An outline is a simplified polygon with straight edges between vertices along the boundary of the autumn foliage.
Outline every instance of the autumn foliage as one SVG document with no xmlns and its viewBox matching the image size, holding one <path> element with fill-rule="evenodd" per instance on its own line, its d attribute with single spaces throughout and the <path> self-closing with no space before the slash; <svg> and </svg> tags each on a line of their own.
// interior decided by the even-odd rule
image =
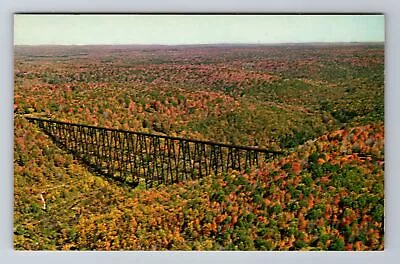
<svg viewBox="0 0 400 264">
<path fill-rule="evenodd" d="M 345 46 L 313 47 L 245 47 L 73 47 L 17 47 L 15 64 L 14 125 L 14 245 L 16 249 L 43 250 L 382 250 L 384 246 L 384 136 L 383 113 L 383 50 L 381 46 Z M 287 153 L 267 162 L 260 168 L 210 175 L 202 179 L 148 189 L 128 187 L 90 172 L 67 152 L 57 147 L 51 139 L 24 118 L 26 114 L 73 122 L 247 145 L 254 145 L 283 150 Z M 44 210 L 42 196 L 47 204 Z"/>
</svg>

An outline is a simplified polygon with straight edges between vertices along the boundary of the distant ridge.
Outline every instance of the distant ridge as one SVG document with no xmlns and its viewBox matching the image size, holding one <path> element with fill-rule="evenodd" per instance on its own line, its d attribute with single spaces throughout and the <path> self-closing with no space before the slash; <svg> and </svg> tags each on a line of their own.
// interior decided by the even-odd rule
<svg viewBox="0 0 400 264">
<path fill-rule="evenodd" d="M 14 47 L 115 47 L 128 48 L 126 47 L 135 48 L 157 48 L 180 47 L 235 47 L 270 46 L 322 46 L 345 45 L 382 45 L 386 42 L 382 41 L 378 41 L 376 42 L 293 42 L 271 43 L 216 43 L 194 44 L 50 44 L 28 45 L 21 45 L 15 44 Z"/>
</svg>

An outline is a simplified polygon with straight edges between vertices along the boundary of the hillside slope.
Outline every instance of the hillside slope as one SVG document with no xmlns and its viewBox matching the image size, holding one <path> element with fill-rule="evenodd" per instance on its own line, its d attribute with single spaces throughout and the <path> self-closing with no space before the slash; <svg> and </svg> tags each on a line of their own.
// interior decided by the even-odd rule
<svg viewBox="0 0 400 264">
<path fill-rule="evenodd" d="M 16 249 L 137 250 L 352 250 L 383 250 L 384 218 L 383 123 L 356 127 L 332 132 L 298 147 L 286 157 L 279 158 L 259 169 L 241 173 L 236 171 L 199 180 L 155 188 L 149 190 L 131 189 L 90 173 L 67 154 L 60 150 L 34 126 L 22 118 L 15 117 L 15 153 L 14 160 L 15 194 L 14 245 Z M 41 193 L 47 208 L 43 209 Z"/>
</svg>

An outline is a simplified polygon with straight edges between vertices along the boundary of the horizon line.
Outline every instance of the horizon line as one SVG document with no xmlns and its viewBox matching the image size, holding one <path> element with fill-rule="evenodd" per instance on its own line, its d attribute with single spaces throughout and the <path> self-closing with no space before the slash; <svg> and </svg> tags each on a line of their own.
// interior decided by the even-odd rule
<svg viewBox="0 0 400 264">
<path fill-rule="evenodd" d="M 299 42 L 276 42 L 254 43 L 250 42 L 236 43 L 223 42 L 219 43 L 196 43 L 174 44 L 170 44 L 150 43 L 146 44 L 132 43 L 102 43 L 80 44 L 13 44 L 14 48 L 16 46 L 211 46 L 226 45 L 237 46 L 250 45 L 254 46 L 259 45 L 290 45 L 313 44 L 384 44 L 385 40 L 381 41 L 321 41 Z"/>
</svg>

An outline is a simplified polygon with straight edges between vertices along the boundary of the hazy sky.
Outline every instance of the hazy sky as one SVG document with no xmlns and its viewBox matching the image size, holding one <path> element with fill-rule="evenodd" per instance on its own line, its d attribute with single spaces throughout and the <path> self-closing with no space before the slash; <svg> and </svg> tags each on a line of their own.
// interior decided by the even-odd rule
<svg viewBox="0 0 400 264">
<path fill-rule="evenodd" d="M 384 41 L 384 15 L 258 15 L 123 15 L 14 15 L 14 45 L 66 44 L 195 44 L 218 43 L 265 43 L 310 42 L 361 42 Z"/>
</svg>

